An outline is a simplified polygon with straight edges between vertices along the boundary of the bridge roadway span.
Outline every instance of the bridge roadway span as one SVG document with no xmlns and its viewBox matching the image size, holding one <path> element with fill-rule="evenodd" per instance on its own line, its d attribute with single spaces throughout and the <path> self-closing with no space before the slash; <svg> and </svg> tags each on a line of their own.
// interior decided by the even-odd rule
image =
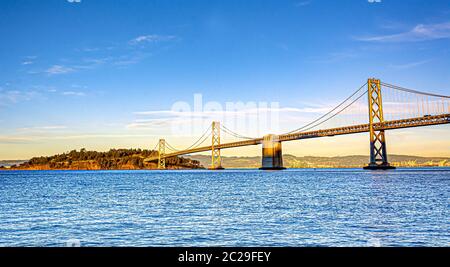
<svg viewBox="0 0 450 267">
<path fill-rule="evenodd" d="M 280 142 L 322 137 L 331 137 L 333 136 L 369 132 L 369 124 L 356 125 L 343 127 L 320 130 L 294 133 L 279 135 L 278 137 Z M 374 130 L 389 130 L 405 128 L 409 128 L 423 126 L 437 125 L 450 123 L 450 114 L 441 114 L 443 115 L 428 116 L 405 119 L 388 121 L 384 121 L 383 123 L 374 123 Z M 254 145 L 258 145 L 263 142 L 263 138 L 256 138 L 254 139 L 242 141 L 226 143 L 216 146 L 216 149 L 224 149 L 247 146 Z M 163 158 L 168 158 L 183 155 L 201 152 L 210 151 L 213 146 L 205 146 L 192 149 L 175 152 L 162 155 Z M 145 159 L 146 162 L 158 160 L 158 156 Z"/>
</svg>

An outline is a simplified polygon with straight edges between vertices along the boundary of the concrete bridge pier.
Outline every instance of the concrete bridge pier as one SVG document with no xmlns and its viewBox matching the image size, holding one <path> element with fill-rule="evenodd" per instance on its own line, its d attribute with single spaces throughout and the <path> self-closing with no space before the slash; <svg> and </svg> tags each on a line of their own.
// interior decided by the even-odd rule
<svg viewBox="0 0 450 267">
<path fill-rule="evenodd" d="M 213 167 L 209 167 L 208 170 L 225 170 L 225 168 L 221 166 L 217 166 Z"/>
<path fill-rule="evenodd" d="M 280 170 L 287 169 L 283 167 L 282 152 L 282 145 L 277 135 L 270 134 L 265 136 L 264 135 L 262 146 L 262 166 L 259 170 Z"/>
</svg>

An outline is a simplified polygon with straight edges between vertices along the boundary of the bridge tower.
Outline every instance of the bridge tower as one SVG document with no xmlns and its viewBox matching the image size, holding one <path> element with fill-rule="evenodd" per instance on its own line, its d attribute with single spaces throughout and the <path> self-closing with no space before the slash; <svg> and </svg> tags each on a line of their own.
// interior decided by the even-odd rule
<svg viewBox="0 0 450 267">
<path fill-rule="evenodd" d="M 278 135 L 270 134 L 263 137 L 262 148 L 262 165 L 261 170 L 281 170 L 286 169 L 283 167 L 282 152 L 282 146 Z"/>
<path fill-rule="evenodd" d="M 164 169 L 166 168 L 165 159 L 164 154 L 165 156 L 165 148 L 166 146 L 165 139 L 160 139 L 158 145 L 158 169 Z"/>
<path fill-rule="evenodd" d="M 382 102 L 382 98 L 380 81 L 379 79 L 369 78 L 368 81 L 368 93 L 369 115 L 370 148 L 370 163 L 364 169 L 374 170 L 378 170 L 395 169 L 395 167 L 391 166 L 388 162 L 386 146 L 385 134 L 384 130 L 374 130 L 374 123 L 380 123 L 384 122 Z"/>
<path fill-rule="evenodd" d="M 211 150 L 212 154 L 211 161 L 211 165 L 210 169 L 213 170 L 220 170 L 224 169 L 221 164 L 220 144 L 220 122 L 214 121 L 213 120 L 211 129 L 212 133 L 212 143 Z"/>
</svg>

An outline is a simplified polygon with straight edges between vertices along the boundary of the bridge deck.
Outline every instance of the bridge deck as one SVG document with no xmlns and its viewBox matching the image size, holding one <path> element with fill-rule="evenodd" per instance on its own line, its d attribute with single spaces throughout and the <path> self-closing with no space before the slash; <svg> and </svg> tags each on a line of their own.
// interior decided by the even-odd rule
<svg viewBox="0 0 450 267">
<path fill-rule="evenodd" d="M 375 130 L 387 130 L 425 126 L 444 124 L 450 123 L 450 114 L 444 114 L 442 115 L 428 116 L 383 122 L 374 124 Z M 280 135 L 279 140 L 283 142 L 303 139 L 323 137 L 330 136 L 351 134 L 367 132 L 369 131 L 369 124 L 363 124 L 357 125 L 335 128 L 296 133 Z M 215 148 L 224 149 L 262 144 L 263 138 L 257 138 L 255 139 L 221 144 L 220 146 L 216 146 Z M 162 158 L 167 158 L 201 152 L 209 151 L 213 148 L 210 145 L 193 149 L 186 150 L 165 154 Z M 151 157 L 144 160 L 147 161 L 145 162 L 158 160 L 158 157 Z"/>
</svg>

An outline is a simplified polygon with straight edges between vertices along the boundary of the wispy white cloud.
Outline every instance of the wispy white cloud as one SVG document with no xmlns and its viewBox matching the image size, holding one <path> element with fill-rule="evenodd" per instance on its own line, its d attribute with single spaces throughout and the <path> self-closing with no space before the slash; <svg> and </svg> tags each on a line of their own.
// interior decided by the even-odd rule
<svg viewBox="0 0 450 267">
<path fill-rule="evenodd" d="M 135 112 L 134 115 L 149 116 L 166 116 L 193 117 L 205 117 L 217 115 L 241 115 L 245 116 L 249 114 L 267 113 L 274 112 L 283 112 L 306 113 L 322 113 L 330 110 L 330 107 L 317 107 L 295 108 L 291 107 L 273 108 L 265 107 L 245 109 L 233 110 L 207 111 L 196 112 L 196 111 L 189 112 L 185 111 L 163 110 L 151 111 L 147 111 Z"/>
<path fill-rule="evenodd" d="M 13 90 L 9 90 L 5 91 L 1 90 L 0 93 L 0 105 L 4 105 L 17 103 L 23 101 L 28 101 L 39 95 L 39 93 L 35 91 L 29 91 Z"/>
<path fill-rule="evenodd" d="M 120 66 L 118 67 L 130 65 L 137 64 L 153 54 L 149 53 L 135 53 L 133 54 L 129 54 L 114 58 L 111 62 L 112 65 L 115 66 Z"/>
<path fill-rule="evenodd" d="M 329 53 L 329 54 L 323 57 L 311 60 L 311 62 L 316 63 L 334 63 L 343 61 L 347 60 L 352 59 L 358 56 L 359 55 L 355 52 L 332 52 L 334 53 Z"/>
<path fill-rule="evenodd" d="M 129 139 L 138 138 L 146 138 L 156 136 L 151 134 L 104 134 L 100 133 L 96 134 L 97 133 L 91 134 L 71 134 L 63 135 L 45 134 L 41 134 L 33 133 L 35 134 L 17 135 L 0 135 L 0 144 L 23 143 L 35 143 L 44 141 L 65 140 L 74 140 L 97 139 L 106 139 L 104 138 L 113 139 L 118 139 L 131 138 Z"/>
<path fill-rule="evenodd" d="M 100 50 L 100 48 L 95 47 L 91 48 L 93 47 L 87 47 L 80 49 L 81 51 L 86 52 L 96 52 Z"/>
<path fill-rule="evenodd" d="M 87 58 L 83 59 L 82 65 L 78 66 L 78 68 L 92 68 L 96 66 L 104 64 L 112 60 L 112 57 L 96 57 L 98 58 L 92 57 L 94 58 Z"/>
<path fill-rule="evenodd" d="M 100 67 L 105 66 L 119 66 L 135 64 L 141 61 L 146 56 L 138 55 L 131 54 L 129 55 L 125 55 L 118 57 L 102 57 L 94 58 L 96 57 L 82 59 L 79 63 L 73 63 L 69 65 L 59 65 L 61 64 L 54 65 L 48 68 L 43 71 L 36 70 L 28 71 L 29 74 L 40 74 L 44 73 L 50 76 L 67 74 L 82 71 L 89 70 L 93 70 Z"/>
<path fill-rule="evenodd" d="M 0 144 L 4 144 L 21 143 L 28 142 L 34 140 L 33 138 L 24 136 L 14 136 L 4 135 L 0 135 Z"/>
<path fill-rule="evenodd" d="M 53 66 L 49 68 L 46 70 L 44 71 L 49 75 L 54 75 L 65 74 L 70 73 L 75 71 L 75 69 L 74 68 L 61 65 L 53 65 Z"/>
<path fill-rule="evenodd" d="M 254 121 L 262 120 L 261 123 L 266 118 L 285 117 L 289 116 L 296 119 L 290 121 L 306 121 L 310 118 L 326 112 L 330 110 L 329 106 L 299 108 L 285 107 L 279 107 L 275 106 L 247 108 L 231 109 L 232 110 L 191 111 L 159 110 L 135 112 L 137 119 L 125 126 L 131 130 L 142 130 L 161 129 L 165 127 L 173 127 L 176 125 L 189 125 L 194 127 L 187 131 L 191 134 L 195 134 L 198 129 L 202 129 L 212 121 L 217 120 L 234 124 L 238 121 L 245 121 L 250 119 Z"/>
<path fill-rule="evenodd" d="M 301 1 L 297 2 L 293 5 L 296 7 L 302 7 L 307 6 L 311 4 L 311 1 Z"/>
<path fill-rule="evenodd" d="M 27 72 L 30 74 L 37 74 L 44 73 L 50 76 L 66 74 L 86 70 L 95 69 L 102 66 L 123 66 L 137 64 L 152 54 L 148 52 L 139 51 L 135 49 L 129 49 L 129 45 L 135 46 L 142 49 L 147 44 L 173 40 L 177 38 L 172 35 L 158 35 L 154 34 L 152 35 L 141 35 L 125 43 L 118 47 L 109 46 L 105 48 L 101 48 L 97 47 L 93 48 L 86 48 L 76 49 L 79 51 L 90 53 L 88 58 L 77 59 L 69 63 L 65 62 L 65 64 L 55 64 L 44 70 L 31 70 Z M 123 54 L 106 55 L 95 57 L 95 52 L 103 52 L 113 50 L 119 51 L 121 46 Z M 34 63 L 33 58 L 27 57 L 21 64 L 28 65 Z"/>
<path fill-rule="evenodd" d="M 71 84 L 70 87 L 75 88 L 80 88 L 84 89 L 89 88 L 87 86 L 83 85 L 75 84 Z"/>
<path fill-rule="evenodd" d="M 28 127 L 18 128 L 17 131 L 32 132 L 45 132 L 49 131 L 62 130 L 67 129 L 67 126 L 61 125 L 49 125 L 45 126 L 38 126 Z"/>
<path fill-rule="evenodd" d="M 62 92 L 62 95 L 67 96 L 83 96 L 87 95 L 83 92 L 75 91 L 66 91 Z"/>
<path fill-rule="evenodd" d="M 450 39 L 450 22 L 444 22 L 446 23 L 430 24 L 419 24 L 410 30 L 403 32 L 395 34 L 387 35 L 383 35 L 364 37 L 357 37 L 356 39 L 360 41 L 371 42 L 414 42 L 427 41 L 441 39 Z"/>
<path fill-rule="evenodd" d="M 28 56 L 26 57 L 25 57 L 21 64 L 24 65 L 29 65 L 34 64 L 35 60 L 38 57 L 36 56 Z"/>
<path fill-rule="evenodd" d="M 423 65 L 430 62 L 432 60 L 423 60 L 421 61 L 413 62 L 402 64 L 394 64 L 390 65 L 390 68 L 397 69 L 409 69 Z"/>
<path fill-rule="evenodd" d="M 203 119 L 197 118 L 193 118 L 189 119 L 176 117 L 172 117 L 168 118 L 157 118 L 141 120 L 136 120 L 133 122 L 126 125 L 126 128 L 131 129 L 147 129 L 157 127 L 166 127 L 177 124 L 188 124 L 199 123 L 203 122 Z"/>
<path fill-rule="evenodd" d="M 129 41 L 130 44 L 134 45 L 142 43 L 152 43 L 166 41 L 174 40 L 176 37 L 172 35 L 161 35 L 153 34 L 151 35 L 142 35 L 135 38 Z"/>
<path fill-rule="evenodd" d="M 51 76 L 55 75 L 59 75 L 71 73 L 79 71 L 84 70 L 94 69 L 95 68 L 105 64 L 111 60 L 110 56 L 105 58 L 88 58 L 81 60 L 81 62 L 65 65 L 57 64 L 50 67 L 43 71 L 31 71 L 28 73 L 33 74 L 46 73 L 46 74 Z"/>
<path fill-rule="evenodd" d="M 126 53 L 122 55 L 116 56 L 101 57 L 97 58 L 91 57 L 93 58 L 87 58 L 83 60 L 82 64 L 73 66 L 74 69 L 82 70 L 87 69 L 92 69 L 103 66 L 122 66 L 136 64 L 140 62 L 149 56 L 151 56 L 151 53 L 135 52 L 130 53 Z"/>
</svg>

